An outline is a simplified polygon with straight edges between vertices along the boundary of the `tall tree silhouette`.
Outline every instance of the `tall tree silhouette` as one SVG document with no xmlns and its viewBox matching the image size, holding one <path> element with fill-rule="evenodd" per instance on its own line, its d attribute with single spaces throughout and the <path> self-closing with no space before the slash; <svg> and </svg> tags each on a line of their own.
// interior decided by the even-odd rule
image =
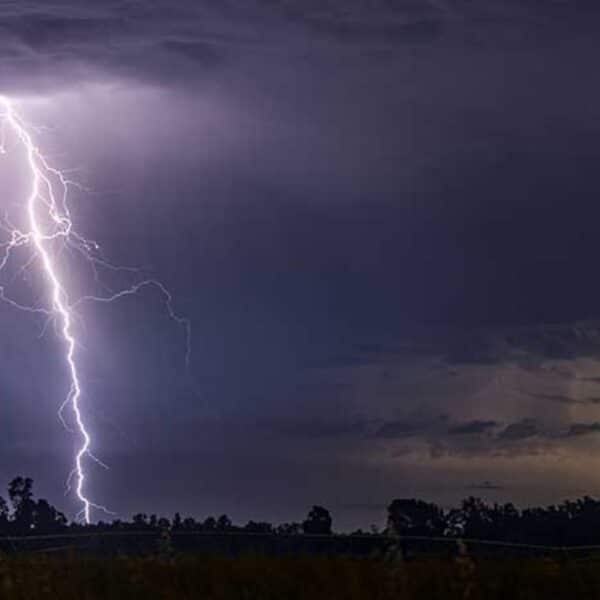
<svg viewBox="0 0 600 600">
<path fill-rule="evenodd" d="M 388 528 L 392 533 L 408 535 L 436 536 L 443 535 L 445 528 L 444 514 L 441 508 L 434 504 L 415 499 L 394 499 L 388 508 Z"/>
<path fill-rule="evenodd" d="M 320 506 L 314 505 L 308 514 L 307 519 L 302 524 L 303 532 L 309 534 L 332 534 L 332 517 L 328 510 Z"/>
<path fill-rule="evenodd" d="M 10 482 L 8 490 L 9 497 L 13 510 L 12 518 L 9 522 L 11 530 L 18 535 L 25 535 L 32 532 L 39 533 L 56 533 L 64 529 L 68 523 L 64 514 L 60 512 L 45 499 L 34 500 L 33 493 L 33 482 L 31 478 L 16 477 Z M 7 519 L 6 503 L 4 503 L 4 518 Z M 0 520 L 1 522 L 3 510 L 0 504 Z"/>
<path fill-rule="evenodd" d="M 10 501 L 13 508 L 13 529 L 18 534 L 26 534 L 33 528 L 34 522 L 34 517 L 35 503 L 33 500 L 33 482 L 31 478 L 15 477 L 9 484 L 8 492 Z"/>
<path fill-rule="evenodd" d="M 7 503 L 5 499 L 0 496 L 0 533 L 5 534 L 9 533 L 9 529 L 10 525 L 9 520 L 9 508 Z"/>
<path fill-rule="evenodd" d="M 44 499 L 39 499 L 34 505 L 33 528 L 36 532 L 43 533 L 57 533 L 64 529 L 67 524 L 67 520 L 64 514 L 60 512 L 54 507 L 48 503 L 48 501 Z"/>
<path fill-rule="evenodd" d="M 232 521 L 227 515 L 223 514 L 217 519 L 216 524 L 216 529 L 220 532 L 224 532 L 232 530 Z"/>
</svg>

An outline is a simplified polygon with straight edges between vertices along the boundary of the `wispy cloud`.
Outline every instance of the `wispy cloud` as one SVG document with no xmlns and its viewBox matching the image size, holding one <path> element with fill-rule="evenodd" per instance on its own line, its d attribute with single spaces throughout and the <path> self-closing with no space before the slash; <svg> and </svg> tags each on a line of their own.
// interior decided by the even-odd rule
<svg viewBox="0 0 600 600">
<path fill-rule="evenodd" d="M 495 421 L 487 421 L 475 420 L 452 427 L 448 432 L 452 435 L 465 435 L 482 434 L 491 431 L 497 427 L 498 423 Z"/>
</svg>

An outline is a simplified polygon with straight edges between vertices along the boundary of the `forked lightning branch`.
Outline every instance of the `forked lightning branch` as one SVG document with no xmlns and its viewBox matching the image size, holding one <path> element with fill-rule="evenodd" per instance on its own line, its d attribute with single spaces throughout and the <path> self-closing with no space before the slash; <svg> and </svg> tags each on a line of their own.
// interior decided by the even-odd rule
<svg viewBox="0 0 600 600">
<path fill-rule="evenodd" d="M 30 305 L 12 297 L 5 283 L 0 283 L 0 300 L 6 304 L 8 309 L 43 315 L 53 326 L 60 338 L 64 362 L 68 375 L 69 383 L 63 398 L 57 401 L 59 417 L 66 427 L 65 411 L 71 411 L 73 429 L 78 438 L 73 470 L 67 481 L 82 505 L 77 517 L 88 523 L 92 520 L 92 508 L 107 510 L 92 500 L 87 491 L 88 469 L 89 461 L 101 462 L 93 455 L 94 447 L 92 429 L 87 417 L 86 405 L 90 400 L 86 395 L 77 354 L 82 341 L 78 339 L 74 322 L 78 317 L 76 308 L 85 302 L 113 302 L 125 296 L 135 294 L 150 286 L 155 287 L 163 294 L 166 311 L 171 318 L 184 328 L 186 337 L 186 361 L 190 361 L 190 321 L 174 312 L 170 293 L 161 282 L 155 279 L 145 279 L 134 282 L 130 287 L 102 296 L 95 293 L 75 298 L 70 292 L 61 263 L 64 248 L 77 251 L 97 274 L 100 269 L 120 269 L 103 259 L 97 242 L 89 240 L 77 233 L 69 208 L 69 190 L 77 184 L 70 180 L 64 172 L 52 166 L 38 146 L 36 139 L 36 130 L 27 123 L 11 99 L 0 95 L 0 126 L 2 134 L 0 152 L 14 160 L 23 161 L 23 169 L 18 170 L 27 174 L 27 193 L 17 204 L 19 215 L 17 227 L 8 212 L 3 216 L 1 226 L 4 236 L 0 248 L 0 274 L 18 261 L 17 269 L 31 269 L 40 277 L 45 291 L 43 303 L 39 305 Z M 135 275 L 136 269 L 126 269 Z"/>
</svg>

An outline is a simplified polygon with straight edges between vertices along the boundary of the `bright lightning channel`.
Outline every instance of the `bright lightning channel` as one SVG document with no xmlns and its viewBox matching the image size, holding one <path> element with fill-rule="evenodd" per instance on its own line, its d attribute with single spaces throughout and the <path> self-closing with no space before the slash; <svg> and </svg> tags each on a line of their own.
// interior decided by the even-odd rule
<svg viewBox="0 0 600 600">
<path fill-rule="evenodd" d="M 41 265 L 51 302 L 48 307 L 27 306 L 6 295 L 4 286 L 0 286 L 0 300 L 19 310 L 46 315 L 47 319 L 54 322 L 64 345 L 64 357 L 68 370 L 70 382 L 68 393 L 59 410 L 59 417 L 67 428 L 62 412 L 69 406 L 71 410 L 75 429 L 81 439 L 74 460 L 74 468 L 68 479 L 68 487 L 74 480 L 74 491 L 82 507 L 77 516 L 87 523 L 91 522 L 93 507 L 108 512 L 106 508 L 92 501 L 86 492 L 86 457 L 104 466 L 92 453 L 92 437 L 82 410 L 82 383 L 77 358 L 78 341 L 73 326 L 77 306 L 88 301 L 109 303 L 125 296 L 136 294 L 149 285 L 156 288 L 162 293 L 168 316 L 184 327 L 186 334 L 186 364 L 189 364 L 191 345 L 191 329 L 189 320 L 178 315 L 173 309 L 171 294 L 160 281 L 153 279 L 142 280 L 127 288 L 104 296 L 88 295 L 73 301 L 61 276 L 53 246 L 58 241 L 82 255 L 92 268 L 96 277 L 98 267 L 139 273 L 136 269 L 113 266 L 99 254 L 100 248 L 96 242 L 85 239 L 74 230 L 67 198 L 69 189 L 77 184 L 69 179 L 64 172 L 51 166 L 36 144 L 33 135 L 34 129 L 27 124 L 8 97 L 0 95 L 0 154 L 8 153 L 8 136 L 10 132 L 21 146 L 30 178 L 30 191 L 23 208 L 23 217 L 27 225 L 24 231 L 13 225 L 6 215 L 0 226 L 8 235 L 8 241 L 0 245 L 3 252 L 0 256 L 0 273 L 6 267 L 17 248 L 31 247 L 31 256 L 21 268 L 22 273 L 38 260 Z"/>
</svg>

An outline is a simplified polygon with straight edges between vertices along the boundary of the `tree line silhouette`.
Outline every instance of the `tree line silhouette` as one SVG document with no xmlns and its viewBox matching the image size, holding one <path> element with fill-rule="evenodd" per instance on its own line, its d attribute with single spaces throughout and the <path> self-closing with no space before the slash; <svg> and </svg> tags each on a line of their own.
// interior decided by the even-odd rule
<svg viewBox="0 0 600 600">
<path fill-rule="evenodd" d="M 402 538 L 415 536 L 485 540 L 538 545 L 567 546 L 600 544 L 600 501 L 587 496 L 576 500 L 567 500 L 557 505 L 519 509 L 512 503 L 488 504 L 479 498 L 467 497 L 457 507 L 446 510 L 436 504 L 417 499 L 394 499 L 387 508 L 387 526 L 381 533 L 373 527 L 370 532 L 354 531 L 355 535 L 384 535 Z M 87 525 L 68 521 L 65 515 L 44 499 L 34 499 L 32 478 L 16 477 L 8 485 L 8 502 L 0 495 L 0 536 L 24 536 L 97 531 L 137 532 L 154 531 L 213 533 L 241 533 L 288 536 L 293 535 L 331 535 L 333 531 L 333 520 L 329 510 L 320 506 L 313 506 L 303 521 L 276 525 L 261 521 L 250 521 L 242 526 L 234 524 L 227 515 L 200 520 L 175 513 L 171 519 L 153 514 L 138 513 L 128 521 L 119 519 Z"/>
</svg>

